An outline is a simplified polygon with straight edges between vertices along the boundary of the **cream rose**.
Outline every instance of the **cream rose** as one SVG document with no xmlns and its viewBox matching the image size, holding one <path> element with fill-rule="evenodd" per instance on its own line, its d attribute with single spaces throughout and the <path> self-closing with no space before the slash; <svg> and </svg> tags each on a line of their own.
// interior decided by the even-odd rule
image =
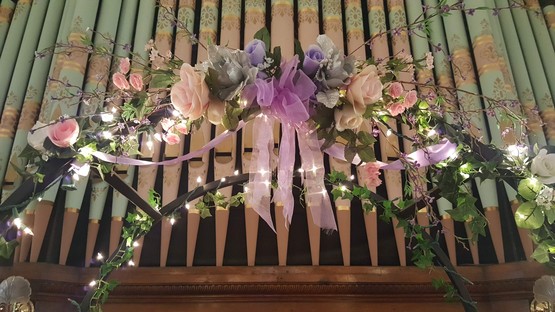
<svg viewBox="0 0 555 312">
<path fill-rule="evenodd" d="M 531 169 L 532 174 L 536 175 L 541 182 L 545 184 L 550 184 L 555 183 L 555 154 L 548 154 L 547 150 L 541 149 L 536 157 L 532 160 Z"/>
<path fill-rule="evenodd" d="M 207 85 L 204 80 L 204 75 L 198 74 L 190 64 L 183 64 L 180 70 L 180 75 L 181 81 L 175 84 L 171 89 L 171 100 L 174 107 L 186 118 L 193 120 L 199 119 L 205 113 L 209 100 L 209 90 Z"/>
<path fill-rule="evenodd" d="M 344 104 L 341 110 L 336 109 L 334 113 L 335 121 L 335 126 L 338 131 L 343 131 L 346 129 L 356 129 L 361 125 L 363 121 L 363 117 L 355 112 L 354 108 L 350 105 Z"/>
<path fill-rule="evenodd" d="M 79 134 L 79 125 L 75 119 L 67 119 L 60 122 L 54 124 L 48 127 L 48 136 L 52 143 L 57 146 L 63 148 L 68 147 L 72 145 L 77 141 Z"/>
<path fill-rule="evenodd" d="M 365 68 L 362 71 L 352 78 L 351 83 L 348 85 L 346 94 L 347 100 L 353 105 L 355 113 L 362 115 L 365 113 L 367 105 L 377 102 L 382 96 L 382 92 L 383 86 L 379 77 L 377 67 L 373 65 L 370 65 Z"/>
<path fill-rule="evenodd" d="M 207 117 L 210 123 L 217 125 L 221 124 L 222 120 L 222 118 L 225 114 L 225 104 L 223 101 L 216 99 L 211 99 L 208 106 L 207 111 Z"/>
<path fill-rule="evenodd" d="M 36 123 L 28 134 L 27 139 L 29 145 L 36 150 L 43 152 L 46 150 L 43 146 L 45 140 L 48 135 L 48 129 L 47 125 L 41 122 L 37 121 Z"/>
</svg>

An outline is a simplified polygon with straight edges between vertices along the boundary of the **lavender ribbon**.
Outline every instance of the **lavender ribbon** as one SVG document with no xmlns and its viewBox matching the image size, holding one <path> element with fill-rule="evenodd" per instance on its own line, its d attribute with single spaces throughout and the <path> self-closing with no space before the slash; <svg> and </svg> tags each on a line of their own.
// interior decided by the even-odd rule
<svg viewBox="0 0 555 312">
<path fill-rule="evenodd" d="M 299 142 L 300 153 L 302 161 L 302 166 L 304 173 L 304 184 L 307 190 L 306 196 L 307 198 L 307 205 L 311 210 L 314 224 L 325 230 L 337 230 L 337 228 L 330 199 L 324 183 L 325 170 L 323 160 L 323 154 L 320 149 L 320 144 L 314 131 L 303 131 L 297 128 L 297 135 Z"/>
<path fill-rule="evenodd" d="M 255 137 L 250 166 L 249 182 L 247 185 L 249 190 L 246 195 L 246 203 L 252 207 L 268 225 L 275 232 L 270 210 L 271 192 L 270 188 L 271 174 L 270 153 L 274 145 L 273 132 L 274 118 L 260 115 L 254 119 L 253 129 L 256 129 L 253 134 Z"/>
<path fill-rule="evenodd" d="M 243 128 L 245 124 L 245 121 L 240 121 L 237 128 L 233 131 L 227 130 L 210 141 L 200 149 L 170 160 L 168 160 L 157 162 L 147 161 L 121 156 L 115 156 L 105 153 L 97 151 L 93 152 L 92 155 L 101 160 L 106 162 L 123 165 L 143 166 L 158 165 L 172 165 L 189 160 L 193 158 L 199 157 L 215 147 L 235 132 Z"/>
<path fill-rule="evenodd" d="M 279 152 L 278 177 L 278 188 L 276 191 L 274 198 L 274 202 L 283 204 L 283 212 L 286 222 L 286 228 L 291 223 L 294 207 L 294 200 L 292 192 L 292 188 L 293 182 L 292 183 L 295 159 L 295 127 L 289 123 L 285 122 L 282 125 L 282 134 Z"/>
<path fill-rule="evenodd" d="M 424 167 L 436 164 L 450 157 L 455 153 L 457 146 L 458 145 L 445 139 L 439 143 L 416 151 L 406 156 L 407 161 L 419 163 L 420 167 Z M 335 144 L 325 150 L 326 153 L 335 158 L 342 160 L 346 160 L 344 154 L 344 148 L 339 144 Z M 397 160 L 388 164 L 387 163 L 377 162 L 381 164 L 381 169 L 388 170 L 401 170 L 405 169 L 403 162 L 401 160 Z M 360 159 L 357 154 L 351 163 L 358 165 L 361 161 Z"/>
</svg>

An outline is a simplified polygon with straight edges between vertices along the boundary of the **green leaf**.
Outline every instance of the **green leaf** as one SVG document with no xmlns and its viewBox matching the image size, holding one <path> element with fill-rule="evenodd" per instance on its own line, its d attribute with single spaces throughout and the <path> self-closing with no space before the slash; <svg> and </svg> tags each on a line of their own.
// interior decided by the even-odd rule
<svg viewBox="0 0 555 312">
<path fill-rule="evenodd" d="M 543 212 L 540 208 L 536 206 L 535 202 L 526 202 L 522 203 L 515 213 L 515 219 L 517 226 L 527 229 L 536 229 L 540 228 L 543 224 L 545 218 Z"/>
<path fill-rule="evenodd" d="M 254 38 L 263 41 L 266 47 L 266 52 L 268 52 L 271 45 L 271 39 L 270 34 L 267 28 L 265 27 L 263 27 L 254 34 Z"/>
<path fill-rule="evenodd" d="M 18 244 L 16 240 L 9 241 L 8 243 L 3 236 L 0 236 L 0 258 L 9 259 L 11 256 L 15 248 Z"/>
<path fill-rule="evenodd" d="M 360 131 L 357 133 L 357 137 L 360 142 L 365 145 L 369 145 L 367 146 L 374 144 L 375 141 L 376 143 L 376 138 L 372 135 L 365 131 Z"/>
<path fill-rule="evenodd" d="M 547 219 L 548 224 L 553 224 L 553 223 L 555 220 L 555 209 L 551 208 L 552 209 L 545 209 L 543 210 L 545 215 Z"/>
<path fill-rule="evenodd" d="M 294 52 L 297 56 L 298 55 L 299 60 L 298 69 L 302 69 L 302 67 L 305 55 L 300 42 L 299 40 L 295 39 L 294 44 Z"/>
<path fill-rule="evenodd" d="M 356 155 L 356 148 L 350 147 L 345 147 L 344 154 L 345 158 L 347 162 L 352 163 L 353 160 Z"/>
<path fill-rule="evenodd" d="M 357 148 L 358 154 L 362 162 L 375 162 L 376 160 L 374 149 L 370 146 L 360 146 Z"/>
<path fill-rule="evenodd" d="M 534 259 L 540 263 L 545 263 L 549 262 L 549 246 L 545 243 L 542 242 L 540 245 L 538 245 L 531 256 Z"/>
<path fill-rule="evenodd" d="M 156 74 L 158 75 L 153 75 L 153 76 L 150 82 L 150 86 L 153 88 L 166 88 L 173 83 L 171 76 L 170 76 L 166 74 Z"/>
</svg>

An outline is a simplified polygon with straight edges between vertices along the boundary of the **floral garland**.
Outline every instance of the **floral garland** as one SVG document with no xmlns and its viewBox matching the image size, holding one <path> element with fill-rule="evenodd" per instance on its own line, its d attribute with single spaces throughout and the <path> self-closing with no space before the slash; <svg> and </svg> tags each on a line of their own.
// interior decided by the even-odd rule
<svg viewBox="0 0 555 312">
<path fill-rule="evenodd" d="M 104 173 L 110 173 L 116 164 L 144 165 L 165 164 L 140 160 L 140 137 L 151 150 L 155 140 L 171 145 L 180 143 L 182 136 L 194 132 L 206 121 L 229 129 L 199 151 L 195 151 L 171 161 L 185 161 L 198 153 L 202 154 L 249 121 L 257 128 L 250 171 L 251 175 L 244 198 L 272 228 L 269 210 L 272 186 L 275 186 L 273 201 L 283 206 L 286 220 L 291 221 L 294 200 L 291 193 L 296 138 L 299 142 L 306 199 L 310 207 L 320 207 L 318 213 L 312 213 L 315 223 L 324 229 L 336 229 L 330 200 L 327 196 L 326 183 L 334 185 L 333 197 L 370 201 L 370 190 L 381 185 L 380 170 L 403 170 L 410 183 L 403 195 L 414 200 L 398 198 L 372 203 L 384 208 L 384 218 L 389 220 L 400 212 L 391 207 L 413 207 L 421 199 L 435 226 L 439 219 L 433 213 L 434 191 L 454 203 L 456 208 L 447 212 L 457 221 L 470 221 L 472 233 L 485 235 L 485 218 L 475 206 L 476 199 L 464 184 L 470 179 L 507 179 L 506 169 L 511 170 L 511 178 L 524 179 L 517 188 L 522 202 L 515 216 L 517 225 L 531 230 L 538 246 L 533 257 L 540 262 L 548 262 L 555 251 L 555 232 L 551 226 L 555 222 L 554 193 L 555 157 L 542 149 L 535 158 L 505 151 L 503 147 L 488 147 L 500 155 L 495 161 L 480 156 L 473 148 L 478 140 L 471 136 L 470 122 L 474 114 L 493 113 L 497 118 L 510 120 L 525 127 L 525 119 L 514 113 L 516 101 L 495 99 L 480 95 L 487 107 L 465 112 L 447 99 L 459 90 L 399 78 L 402 72 L 414 76 L 415 71 L 433 69 L 432 53 L 414 61 L 410 55 L 399 54 L 387 59 L 356 60 L 338 49 L 328 37 L 321 35 L 304 52 L 297 41 L 293 59 L 283 59 L 279 46 L 270 51 L 270 33 L 262 28 L 242 51 L 215 45 L 208 46 L 208 59 L 194 67 L 168 54 L 161 55 L 152 41 L 148 43 L 149 60 L 122 58 L 112 76 L 113 92 L 86 94 L 78 87 L 63 82 L 68 97 L 77 97 L 86 104 L 100 96 L 107 104 L 106 108 L 88 116 L 62 116 L 48 124 L 38 122 L 29 133 L 28 147 L 19 155 L 28 160 L 27 168 L 18 168 L 18 173 L 42 182 L 42 170 L 50 158 L 75 159 L 64 185 L 69 187 L 72 179 L 87 175 L 91 166 Z M 325 178 L 322 153 L 362 166 L 359 187 L 350 190 L 342 187 L 347 178 L 333 174 Z M 392 137 L 410 141 L 416 153 L 398 151 L 401 159 L 388 165 L 375 159 L 374 145 L 379 136 Z M 272 127 L 277 120 L 282 126 L 279 159 L 273 182 L 269 143 L 274 141 Z M 450 6 L 440 3 L 436 15 L 448 14 L 452 9 L 474 14 L 460 2 Z M 414 220 L 400 220 L 411 237 L 417 237 L 422 228 L 415 227 Z M 391 127 L 391 120 L 412 129 L 411 137 Z M 433 256 L 422 250 L 421 266 L 431 265 Z M 424 27 L 429 18 L 423 18 L 406 28 Z M 125 257 L 120 257 L 117 268 L 129 257 L 130 245 L 127 241 Z M 427 181 L 421 171 L 426 166 L 432 179 Z M 26 228 L 15 216 L 15 226 Z M 434 187 L 427 191 L 428 181 Z"/>
</svg>

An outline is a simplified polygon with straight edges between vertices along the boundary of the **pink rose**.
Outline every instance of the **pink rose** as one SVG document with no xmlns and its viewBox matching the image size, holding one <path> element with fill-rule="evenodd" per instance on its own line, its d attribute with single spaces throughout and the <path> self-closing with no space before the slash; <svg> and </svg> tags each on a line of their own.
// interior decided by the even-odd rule
<svg viewBox="0 0 555 312">
<path fill-rule="evenodd" d="M 391 104 L 387 109 L 391 115 L 392 116 L 396 116 L 404 112 L 405 110 L 405 106 L 404 108 L 403 103 L 398 102 L 394 102 L 396 103 Z"/>
<path fill-rule="evenodd" d="M 77 141 L 79 134 L 79 125 L 75 119 L 68 119 L 49 126 L 48 137 L 53 144 L 59 147 L 64 148 L 68 147 L 72 145 Z"/>
<path fill-rule="evenodd" d="M 180 133 L 185 135 L 188 134 L 188 130 L 187 123 L 185 122 L 181 122 L 175 125 L 175 129 Z"/>
<path fill-rule="evenodd" d="M 179 135 L 178 135 L 174 133 L 168 133 L 163 136 L 163 140 L 170 145 L 180 144 L 180 139 Z"/>
<path fill-rule="evenodd" d="M 130 61 L 128 57 L 120 59 L 119 68 L 119 72 L 123 74 L 127 74 L 129 72 L 130 68 Z"/>
<path fill-rule="evenodd" d="M 378 75 L 377 67 L 373 65 L 369 65 L 362 70 L 362 71 L 352 78 L 351 82 L 347 87 L 346 98 L 353 106 L 356 113 L 362 115 L 365 113 L 367 105 L 375 103 L 382 97 L 382 92 L 383 86 Z"/>
<path fill-rule="evenodd" d="M 114 84 L 118 89 L 125 90 L 129 89 L 130 86 L 124 74 L 118 72 L 113 75 L 112 80 Z"/>
<path fill-rule="evenodd" d="M 373 163 L 366 163 L 363 167 L 364 174 L 365 178 L 364 181 L 366 186 L 369 187 L 378 187 L 382 182 L 380 178 L 379 177 L 381 174 L 379 170 L 380 170 L 381 165 L 375 162 L 371 162 Z"/>
<path fill-rule="evenodd" d="M 180 70 L 180 78 L 182 79 L 171 88 L 171 100 L 174 107 L 177 110 L 186 118 L 193 120 L 199 119 L 203 115 L 207 108 L 209 100 L 209 90 L 207 85 L 204 80 L 204 75 L 197 73 L 191 65 L 184 63 Z"/>
<path fill-rule="evenodd" d="M 401 95 L 404 90 L 402 84 L 398 82 L 393 82 L 389 87 L 389 95 L 395 99 L 401 96 Z"/>
<path fill-rule="evenodd" d="M 142 91 L 143 87 L 143 79 L 141 75 L 137 73 L 134 73 L 130 75 L 129 80 L 130 83 L 133 88 L 138 91 Z"/>
<path fill-rule="evenodd" d="M 406 94 L 404 99 L 403 106 L 408 109 L 409 108 L 413 106 L 417 101 L 418 100 L 417 93 L 415 90 L 411 90 Z"/>
<path fill-rule="evenodd" d="M 160 123 L 164 131 L 168 131 L 175 123 L 174 120 L 168 119 L 169 118 L 164 118 L 162 119 L 161 119 Z"/>
</svg>

